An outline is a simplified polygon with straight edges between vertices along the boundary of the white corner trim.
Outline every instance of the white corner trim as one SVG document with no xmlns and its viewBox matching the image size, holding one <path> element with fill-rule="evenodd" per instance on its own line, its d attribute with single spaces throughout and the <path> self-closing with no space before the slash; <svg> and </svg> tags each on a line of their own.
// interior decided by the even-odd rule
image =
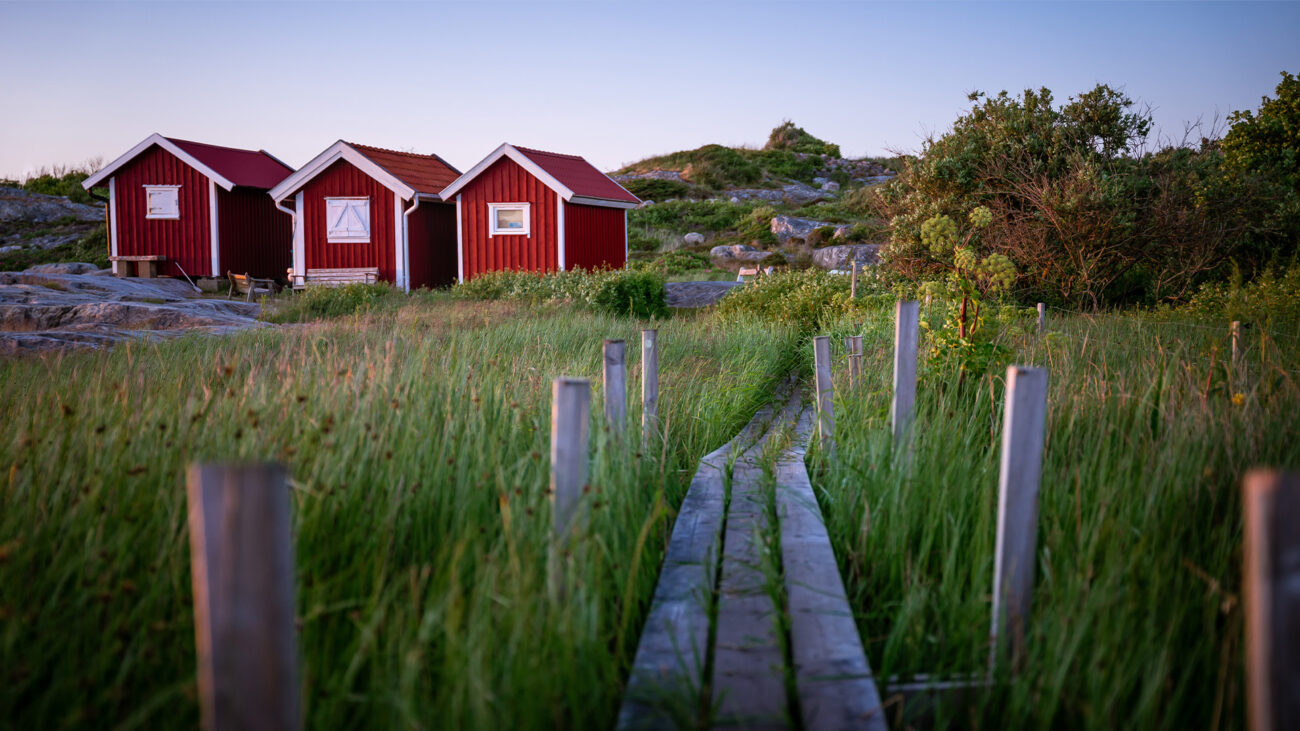
<svg viewBox="0 0 1300 731">
<path fill-rule="evenodd" d="M 625 246 L 624 269 L 628 269 L 629 259 L 629 241 L 627 221 L 627 211 L 624 209 L 623 216 L 624 240 Z"/>
<path fill-rule="evenodd" d="M 392 191 L 398 197 L 405 200 L 419 194 L 415 190 L 342 140 L 339 140 L 270 190 L 270 195 L 277 201 L 291 195 L 317 175 L 339 160 L 345 160 Z"/>
<path fill-rule="evenodd" d="M 409 284 L 407 280 L 406 241 L 406 220 L 401 198 L 394 196 L 394 236 L 395 256 L 394 265 L 395 271 L 394 275 L 395 285 L 405 291 L 409 291 Z"/>
<path fill-rule="evenodd" d="M 557 196 L 557 252 L 558 266 L 560 271 L 566 271 L 566 263 L 565 259 L 566 251 L 565 222 L 565 201 L 561 198 Z"/>
<path fill-rule="evenodd" d="M 218 200 L 217 185 L 214 180 L 209 179 L 209 207 L 211 276 L 216 277 L 222 276 L 221 270 L 220 253 Z"/>
<path fill-rule="evenodd" d="M 82 182 L 82 187 L 87 190 L 97 186 L 115 171 L 132 160 L 151 146 L 156 144 L 198 171 L 229 192 L 235 184 L 195 158 L 168 139 L 155 132 L 144 140 Z"/>
<path fill-rule="evenodd" d="M 465 282 L 464 249 L 464 240 L 462 230 L 462 205 L 460 196 L 456 196 L 456 235 L 457 257 L 457 281 L 461 283 Z"/>
<path fill-rule="evenodd" d="M 108 183 L 109 192 L 108 196 L 109 200 L 108 204 L 109 222 L 109 237 L 110 257 L 117 257 L 119 252 L 118 221 L 116 194 L 115 177 L 110 177 Z M 114 262 L 114 269 L 116 269 L 116 263 Z"/>
<path fill-rule="evenodd" d="M 513 236 L 523 236 L 527 237 L 531 235 L 531 202 L 488 202 L 488 234 L 489 238 L 502 235 Z M 496 215 L 499 210 L 523 210 L 524 226 L 520 229 L 498 229 L 496 225 L 497 220 Z"/>
<path fill-rule="evenodd" d="M 573 196 L 575 193 L 526 156 L 508 143 L 504 143 L 485 158 L 439 193 L 444 200 L 450 196 L 458 194 L 467 184 L 503 157 L 508 157 L 519 165 L 566 200 Z"/>
<path fill-rule="evenodd" d="M 293 237 L 293 255 L 295 282 L 297 277 L 305 277 L 306 272 L 305 227 L 307 223 L 304 208 L 304 194 L 300 190 L 295 197 L 295 207 Z"/>
</svg>

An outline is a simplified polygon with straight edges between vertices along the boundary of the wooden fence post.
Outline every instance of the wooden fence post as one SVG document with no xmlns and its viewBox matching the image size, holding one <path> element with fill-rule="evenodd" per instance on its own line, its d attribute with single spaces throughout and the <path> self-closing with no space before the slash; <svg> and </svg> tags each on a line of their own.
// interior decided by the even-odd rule
<svg viewBox="0 0 1300 731">
<path fill-rule="evenodd" d="M 641 330 L 642 340 L 642 430 L 643 444 L 649 444 L 652 437 L 658 434 L 658 413 L 657 408 L 659 388 L 658 369 L 657 329 Z"/>
<path fill-rule="evenodd" d="M 856 257 L 852 263 L 851 284 L 851 299 L 856 299 L 858 272 L 858 263 Z"/>
<path fill-rule="evenodd" d="M 902 442 L 911 426 L 916 393 L 917 354 L 919 339 L 919 303 L 915 301 L 898 301 L 896 305 L 896 314 L 893 398 L 891 408 L 891 422 L 896 442 Z"/>
<path fill-rule="evenodd" d="M 824 448 L 832 445 L 834 426 L 832 372 L 830 346 L 830 338 L 826 336 L 816 336 L 814 340 L 816 400 L 818 415 L 818 433 L 820 442 Z"/>
<path fill-rule="evenodd" d="M 1255 469 L 1247 474 L 1243 483 L 1244 541 L 1244 570 L 1246 625 L 1246 664 L 1249 728 L 1253 731 L 1276 731 L 1300 728 L 1300 532 L 1295 529 L 1300 512 L 1300 476 Z"/>
<path fill-rule="evenodd" d="M 1040 336 L 1046 332 L 1046 304 L 1041 302 L 1037 303 L 1038 329 Z"/>
<path fill-rule="evenodd" d="M 604 382 L 605 399 L 604 410 L 606 421 L 614 435 L 622 435 L 626 424 L 627 397 L 626 376 L 626 343 L 622 340 L 612 340 L 606 339 L 603 344 Z"/>
<path fill-rule="evenodd" d="M 1033 590 L 1038 512 L 1038 497 L 1043 461 L 1049 372 L 1042 368 L 1010 366 L 1007 371 L 998 502 L 998 512 L 992 611 L 990 673 L 1000 657 L 1009 648 L 1013 662 L 1022 659 Z"/>
<path fill-rule="evenodd" d="M 844 344 L 848 360 L 848 385 L 850 389 L 854 389 L 860 378 L 860 369 L 862 353 L 862 336 L 844 336 Z"/>
<path fill-rule="evenodd" d="M 285 468 L 276 464 L 195 464 L 189 468 L 187 491 L 199 690 L 201 701 L 201 727 L 207 731 L 297 731 L 300 727 L 294 592 L 294 566 L 290 522 L 290 491 Z"/>
<path fill-rule="evenodd" d="M 551 454 L 551 491 L 553 503 L 554 530 L 557 537 L 563 537 L 568 530 L 588 475 L 589 417 L 590 407 L 590 382 L 586 379 L 560 377 L 553 380 Z"/>
<path fill-rule="evenodd" d="M 1234 376 L 1238 368 L 1240 348 L 1240 321 L 1232 321 L 1230 325 L 1231 351 L 1231 364 Z"/>
</svg>

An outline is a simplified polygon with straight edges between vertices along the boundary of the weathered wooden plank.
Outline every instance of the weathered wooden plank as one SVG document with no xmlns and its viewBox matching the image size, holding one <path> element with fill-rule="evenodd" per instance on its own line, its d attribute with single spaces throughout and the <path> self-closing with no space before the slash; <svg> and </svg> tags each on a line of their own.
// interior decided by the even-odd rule
<svg viewBox="0 0 1300 731">
<path fill-rule="evenodd" d="M 201 726 L 207 731 L 296 731 L 300 725 L 296 648 L 293 555 L 290 528 L 290 495 L 286 469 L 276 464 L 195 464 L 190 467 L 187 488 L 199 688 L 201 700 Z"/>
<path fill-rule="evenodd" d="M 652 439 L 658 439 L 658 405 L 659 389 L 657 329 L 641 330 L 642 338 L 642 429 L 643 444 L 649 445 Z"/>
<path fill-rule="evenodd" d="M 614 435 L 621 435 L 626 425 L 627 404 L 626 363 L 626 343 L 622 340 L 607 340 L 603 342 L 604 413 L 606 422 Z"/>
<path fill-rule="evenodd" d="M 990 651 L 990 668 L 996 664 L 999 654 L 1009 650 L 1014 663 L 1023 657 L 1026 630 L 1033 592 L 1038 514 L 1038 496 L 1042 467 L 1047 408 L 1048 372 L 1042 368 L 1010 366 L 1007 371 L 999 490 Z"/>
<path fill-rule="evenodd" d="M 777 507 L 780 524 L 783 570 L 789 612 L 791 653 L 803 728 L 810 731 L 841 729 L 886 729 L 885 716 L 878 691 L 845 592 L 830 540 L 801 455 L 791 449 L 776 463 Z"/>
<path fill-rule="evenodd" d="M 833 443 L 834 425 L 832 370 L 830 348 L 830 337 L 817 335 L 814 339 L 815 381 L 819 443 L 824 448 L 830 448 Z"/>
<path fill-rule="evenodd" d="M 917 353 L 919 341 L 919 303 L 915 301 L 899 301 L 896 305 L 895 356 L 894 361 L 893 398 L 891 406 L 891 422 L 896 442 L 902 443 L 906 439 L 912 424 L 917 382 Z"/>
<path fill-rule="evenodd" d="M 577 508 L 582 489 L 587 482 L 588 466 L 590 394 L 589 380 L 559 377 L 553 380 L 551 452 L 551 492 L 555 536 L 561 537 L 567 534 Z"/>
<path fill-rule="evenodd" d="M 1300 476 L 1257 469 L 1246 476 L 1243 487 L 1245 561 L 1246 659 L 1249 724 L 1252 731 L 1278 731 L 1300 728 L 1300 529 Z"/>
<path fill-rule="evenodd" d="M 1046 333 L 1046 304 L 1041 302 L 1037 303 L 1037 319 L 1038 331 L 1040 335 Z"/>
</svg>

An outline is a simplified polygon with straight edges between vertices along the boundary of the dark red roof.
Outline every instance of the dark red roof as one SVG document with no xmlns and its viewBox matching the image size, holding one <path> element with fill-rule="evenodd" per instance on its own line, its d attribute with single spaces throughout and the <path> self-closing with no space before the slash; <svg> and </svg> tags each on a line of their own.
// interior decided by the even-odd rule
<svg viewBox="0 0 1300 731">
<path fill-rule="evenodd" d="M 254 151 L 220 146 L 172 138 L 166 138 L 172 143 L 237 186 L 244 186 L 269 190 L 294 171 L 265 151 Z"/>
<path fill-rule="evenodd" d="M 459 177 L 461 173 L 437 155 L 425 155 L 391 150 L 363 145 L 348 142 L 349 145 L 378 165 L 420 193 L 436 195 Z"/>
<path fill-rule="evenodd" d="M 579 196 L 639 204 L 640 200 L 580 156 L 549 152 L 514 146 L 520 152 Z"/>
</svg>

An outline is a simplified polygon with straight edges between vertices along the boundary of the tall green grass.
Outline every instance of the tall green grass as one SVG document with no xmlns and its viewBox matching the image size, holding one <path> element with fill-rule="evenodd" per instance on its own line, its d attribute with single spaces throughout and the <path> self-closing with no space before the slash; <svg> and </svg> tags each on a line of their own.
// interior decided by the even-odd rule
<svg viewBox="0 0 1300 731">
<path fill-rule="evenodd" d="M 0 616 L 0 717 L 15 728 L 195 726 L 197 716 L 184 469 L 193 460 L 274 459 L 290 464 L 293 481 L 299 641 L 306 722 L 310 728 L 591 728 L 612 724 L 674 513 L 697 457 L 729 439 L 747 420 L 788 364 L 795 340 L 790 330 L 750 321 L 718 330 L 711 320 L 680 317 L 660 323 L 661 417 L 667 444 L 642 454 L 639 439 L 613 440 L 600 425 L 600 339 L 620 336 L 631 343 L 630 378 L 637 378 L 637 323 L 564 306 L 458 302 L 429 298 L 331 322 L 259 330 L 223 338 L 197 337 L 122 345 L 108 353 L 73 354 L 0 363 Z M 559 374 L 593 378 L 593 461 L 583 529 L 553 568 L 548 481 L 550 383 Z M 558 594 L 550 570 L 563 572 L 565 591 Z"/>
<path fill-rule="evenodd" d="M 1034 333 L 1032 316 L 1025 311 L 1002 322 L 997 339 L 1013 350 L 1012 362 L 1049 368 L 1051 380 L 1047 440 L 1041 492 L 1035 591 L 1026 656 L 1018 674 L 965 702 L 940 707 L 939 724 L 1001 728 L 1239 728 L 1243 726 L 1240 477 L 1253 465 L 1300 469 L 1300 340 L 1282 331 L 1248 330 L 1240 374 L 1230 370 L 1226 321 L 1152 316 L 1053 317 L 1046 337 Z M 832 330 L 836 335 L 864 332 L 864 384 L 850 392 L 839 367 L 836 400 L 837 451 L 812 455 L 814 479 L 871 662 L 879 677 L 981 673 L 987 667 L 1003 393 L 1003 373 L 980 376 L 921 366 L 913 461 L 898 460 L 888 423 L 892 367 L 892 311 L 865 320 L 842 319 Z"/>
</svg>

